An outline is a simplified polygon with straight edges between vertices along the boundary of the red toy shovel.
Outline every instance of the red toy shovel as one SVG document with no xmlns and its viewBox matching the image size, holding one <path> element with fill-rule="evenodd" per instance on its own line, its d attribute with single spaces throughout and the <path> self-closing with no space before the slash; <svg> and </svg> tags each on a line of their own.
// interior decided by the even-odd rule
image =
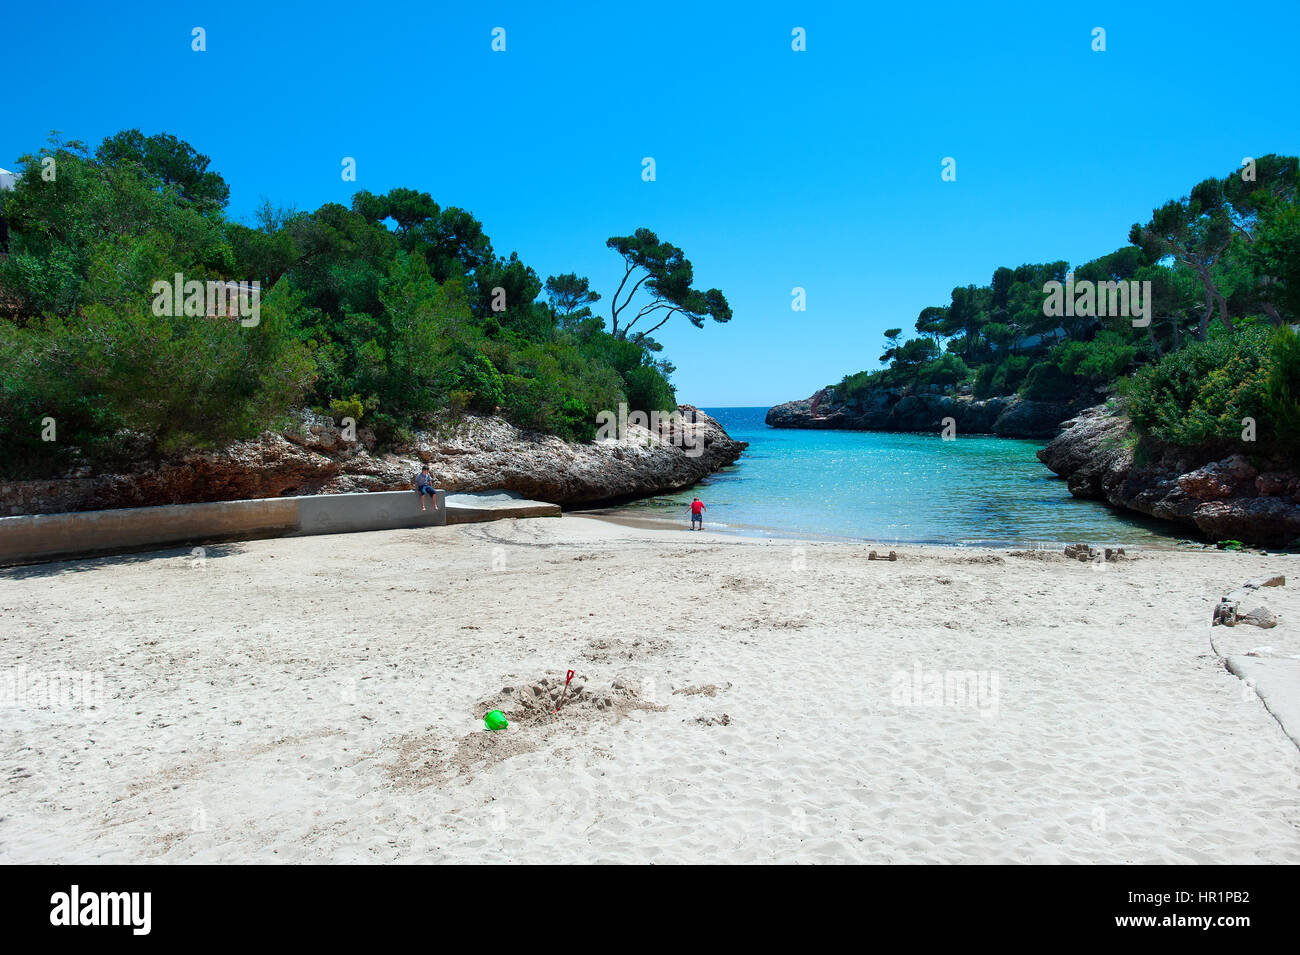
<svg viewBox="0 0 1300 955">
<path fill-rule="evenodd" d="M 562 695 L 553 714 L 558 714 L 565 700 L 570 681 L 574 678 L 574 671 L 571 669 L 567 671 L 566 681 Z"/>
</svg>

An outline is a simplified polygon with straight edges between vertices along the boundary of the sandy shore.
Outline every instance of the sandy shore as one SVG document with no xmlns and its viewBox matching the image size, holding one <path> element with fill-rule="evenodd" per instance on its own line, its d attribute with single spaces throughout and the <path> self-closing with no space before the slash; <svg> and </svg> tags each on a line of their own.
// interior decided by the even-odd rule
<svg viewBox="0 0 1300 955">
<path fill-rule="evenodd" d="M 0 707 L 0 862 L 1136 862 L 1211 863 L 1300 862 L 1300 752 L 1254 694 L 1210 652 L 1208 622 L 1218 596 L 1250 577 L 1300 568 L 1295 558 L 1203 552 L 1147 552 L 1099 571 L 1055 554 L 898 547 L 899 561 L 867 561 L 865 547 L 654 531 L 572 515 L 565 518 L 256 542 L 108 558 L 0 571 L 0 671 L 47 677 L 53 670 L 87 673 L 84 697 Z M 1257 642 L 1300 652 L 1300 577 L 1267 598 L 1284 622 Z M 572 667 L 582 691 L 555 717 L 549 695 Z M 512 718 L 508 731 L 485 733 L 481 716 L 498 705 Z"/>
</svg>

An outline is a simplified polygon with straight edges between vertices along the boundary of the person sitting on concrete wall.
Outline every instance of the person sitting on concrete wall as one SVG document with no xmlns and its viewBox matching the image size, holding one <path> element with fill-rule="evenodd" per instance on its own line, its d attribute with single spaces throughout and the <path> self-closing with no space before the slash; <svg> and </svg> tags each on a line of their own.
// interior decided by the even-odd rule
<svg viewBox="0 0 1300 955">
<path fill-rule="evenodd" d="M 424 465 L 415 478 L 415 489 L 419 495 L 422 512 L 427 510 L 425 499 L 426 494 L 432 497 L 435 511 L 437 506 L 437 492 L 428 465 Z"/>
</svg>

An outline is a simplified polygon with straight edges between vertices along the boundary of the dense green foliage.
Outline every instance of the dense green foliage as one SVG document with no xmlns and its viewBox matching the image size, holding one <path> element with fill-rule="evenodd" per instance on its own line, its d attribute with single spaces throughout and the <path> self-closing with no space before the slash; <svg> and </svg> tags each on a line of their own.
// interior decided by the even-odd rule
<svg viewBox="0 0 1300 955">
<path fill-rule="evenodd" d="M 93 152 L 78 142 L 57 142 L 25 158 L 15 190 L 0 193 L 0 213 L 8 227 L 8 256 L 0 260 L 0 433 L 5 444 L 0 477 L 32 476 L 223 444 L 281 424 L 303 404 L 373 429 L 381 444 L 392 444 L 445 412 L 499 412 L 517 424 L 577 440 L 592 438 L 597 412 L 626 401 L 635 410 L 675 408 L 670 363 L 655 358 L 660 346 L 645 334 L 609 333 L 589 307 L 601 297 L 573 272 L 543 280 L 515 254 L 498 255 L 477 219 L 463 209 L 439 206 L 427 193 L 397 188 L 382 196 L 358 191 L 349 207 L 330 202 L 310 214 L 264 204 L 251 225 L 227 220 L 228 186 L 193 147 L 166 134 L 148 137 L 133 129 L 110 137 Z M 691 266 L 679 250 L 641 229 L 628 273 L 640 268 L 651 302 L 640 311 L 655 327 L 674 312 L 726 321 L 731 312 L 720 292 L 693 290 Z M 250 327 L 231 317 L 156 314 L 154 284 L 180 274 L 187 280 L 261 282 L 260 320 Z M 609 240 L 627 260 L 627 240 Z"/>
<path fill-rule="evenodd" d="M 880 389 L 968 391 L 977 399 L 1016 393 L 1043 401 L 1092 400 L 1117 389 L 1127 391 L 1133 420 L 1141 431 L 1175 444 L 1202 448 L 1242 446 L 1243 416 L 1257 419 L 1259 449 L 1289 452 L 1300 450 L 1300 348 L 1288 326 L 1300 319 L 1300 178 L 1296 158 L 1266 155 L 1248 169 L 1200 182 L 1187 196 L 1154 209 L 1150 220 L 1130 229 L 1130 245 L 1070 270 L 1064 261 L 996 268 L 988 285 L 955 287 L 947 304 L 923 308 L 915 323 L 916 336 L 904 342 L 902 328 L 886 329 L 882 369 L 846 375 L 836 388 L 838 398 L 861 402 Z M 1141 308 L 1115 315 L 1116 309 L 1053 309 L 1051 283 L 1067 283 L 1060 300 L 1086 285 L 1098 302 L 1119 283 L 1150 283 Z"/>
<path fill-rule="evenodd" d="M 1271 354 L 1268 330 L 1254 327 L 1234 334 L 1216 334 L 1204 342 L 1193 342 L 1159 362 L 1144 367 L 1135 374 L 1128 387 L 1129 413 L 1135 424 L 1146 433 L 1167 442 L 1188 447 L 1220 448 L 1240 440 L 1244 419 L 1250 418 L 1267 426 L 1269 422 L 1267 391 Z"/>
<path fill-rule="evenodd" d="M 1273 434 L 1273 439 L 1284 453 L 1290 455 L 1293 461 L 1300 460 L 1300 335 L 1292 329 L 1279 329 L 1274 334 L 1272 344 L 1272 359 L 1265 396 L 1265 414 Z"/>
</svg>

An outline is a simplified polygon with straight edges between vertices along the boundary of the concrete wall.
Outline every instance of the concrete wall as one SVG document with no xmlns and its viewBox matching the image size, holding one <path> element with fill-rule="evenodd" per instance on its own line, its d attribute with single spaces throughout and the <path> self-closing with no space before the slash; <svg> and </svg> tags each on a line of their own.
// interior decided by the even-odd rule
<svg viewBox="0 0 1300 955">
<path fill-rule="evenodd" d="M 298 501 L 298 527 L 292 536 L 341 533 L 432 526 L 444 526 L 447 522 L 446 491 L 438 490 L 436 509 L 426 497 L 427 512 L 421 512 L 420 497 L 414 491 L 372 492 L 306 496 L 292 499 Z"/>
<path fill-rule="evenodd" d="M 182 544 L 446 525 L 448 512 L 445 491 L 438 491 L 438 506 L 422 513 L 419 498 L 413 491 L 399 491 L 277 498 L 38 515 L 0 517 L 0 565 L 112 553 Z"/>
</svg>

